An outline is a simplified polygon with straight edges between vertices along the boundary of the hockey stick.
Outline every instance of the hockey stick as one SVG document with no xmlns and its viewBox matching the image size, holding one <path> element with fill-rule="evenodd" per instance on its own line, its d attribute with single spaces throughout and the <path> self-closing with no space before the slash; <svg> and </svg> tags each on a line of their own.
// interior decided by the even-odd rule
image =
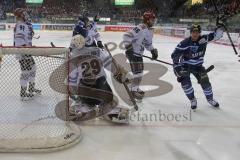
<svg viewBox="0 0 240 160">
<path fill-rule="evenodd" d="M 232 47 L 233 47 L 233 49 L 236 55 L 238 55 L 238 53 L 232 39 L 228 30 L 227 26 L 224 24 L 223 25 L 223 26 L 226 32 Z M 221 14 L 218 8 L 217 7 L 216 2 L 215 4 L 215 0 L 211 0 L 212 3 L 214 7 L 216 12 L 217 12 L 218 16 Z"/>
<path fill-rule="evenodd" d="M 128 87 L 126 83 L 123 82 L 123 84 L 130 98 L 130 99 L 132 102 L 134 106 L 134 111 L 138 111 L 138 107 L 139 108 L 136 102 L 136 101 L 133 96 Z M 108 52 L 112 59 L 112 61 L 116 68 L 117 68 L 117 66 L 116 62 L 108 48 L 107 44 L 104 44 L 106 51 Z"/>
<path fill-rule="evenodd" d="M 214 69 L 215 67 L 216 66 L 212 65 L 210 66 L 206 69 L 206 73 L 207 73 Z M 173 66 L 173 65 L 174 64 L 170 63 L 164 61 L 158 60 L 154 60 L 158 62 L 159 62 Z M 143 57 L 150 59 L 151 59 L 153 58 L 143 55 Z"/>
<path fill-rule="evenodd" d="M 100 16 L 101 12 L 102 14 L 103 8 L 103 6 L 94 17 L 93 19 L 95 23 L 96 21 L 97 23 L 97 17 L 101 17 Z M 99 18 L 99 19 L 100 19 L 101 18 Z"/>
<path fill-rule="evenodd" d="M 155 60 L 155 61 L 169 65 L 173 66 L 173 64 L 171 63 L 160 60 Z M 152 60 L 152 58 L 148 56 L 143 55 L 144 58 L 147 58 Z"/>
<path fill-rule="evenodd" d="M 213 70 L 215 67 L 216 66 L 212 65 L 208 67 L 205 71 L 207 73 Z"/>
<path fill-rule="evenodd" d="M 49 56 L 39 55 L 37 56 L 50 58 L 62 59 L 66 59 L 67 58 L 55 56 Z M 56 46 L 52 43 L 54 42 L 50 42 L 50 44 L 52 48 L 56 48 Z"/>
<path fill-rule="evenodd" d="M 97 15 L 100 16 L 101 12 L 102 14 L 103 8 L 103 6 L 99 11 Z"/>
<path fill-rule="evenodd" d="M 238 53 L 232 39 L 229 32 L 227 27 L 224 25 L 223 26 L 224 28 L 230 41 L 231 45 L 232 46 L 234 51 L 237 56 L 238 54 Z"/>
<path fill-rule="evenodd" d="M 54 58 L 59 59 L 65 59 L 67 58 L 55 56 L 43 56 L 39 55 L 42 57 Z M 56 48 L 56 46 L 52 43 L 54 42 L 50 42 L 50 44 L 52 48 Z"/>
<path fill-rule="evenodd" d="M 54 48 L 56 47 L 53 42 L 50 42 L 51 47 Z"/>
</svg>

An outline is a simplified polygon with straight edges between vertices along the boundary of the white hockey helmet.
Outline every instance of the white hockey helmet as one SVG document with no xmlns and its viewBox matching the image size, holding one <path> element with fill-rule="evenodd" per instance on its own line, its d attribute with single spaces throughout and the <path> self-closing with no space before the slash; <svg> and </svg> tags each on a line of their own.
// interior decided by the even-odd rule
<svg viewBox="0 0 240 160">
<path fill-rule="evenodd" d="M 76 35 L 72 37 L 70 45 L 70 48 L 75 49 L 80 49 L 84 47 L 85 45 L 85 38 L 81 35 Z"/>
<path fill-rule="evenodd" d="M 21 8 L 17 8 L 14 12 L 15 17 L 19 18 L 26 22 L 31 21 L 30 18 L 29 14 L 27 13 L 26 9 Z"/>
</svg>

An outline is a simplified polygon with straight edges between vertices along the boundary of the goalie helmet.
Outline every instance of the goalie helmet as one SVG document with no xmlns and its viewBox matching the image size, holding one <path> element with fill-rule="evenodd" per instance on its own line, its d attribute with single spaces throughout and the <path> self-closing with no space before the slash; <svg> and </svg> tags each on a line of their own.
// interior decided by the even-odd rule
<svg viewBox="0 0 240 160">
<path fill-rule="evenodd" d="M 85 45 L 85 38 L 82 36 L 78 34 L 78 35 L 73 36 L 71 40 L 70 47 L 70 48 L 75 49 L 80 49 L 84 47 Z"/>
<path fill-rule="evenodd" d="M 25 21 L 30 21 L 30 17 L 25 9 L 21 8 L 17 8 L 14 12 L 14 16 L 18 18 L 20 18 L 24 21 L 27 22 Z"/>
<path fill-rule="evenodd" d="M 144 11 L 143 18 L 143 23 L 145 23 L 150 27 L 152 27 L 155 22 L 156 16 L 154 13 L 155 12 L 150 11 L 146 11 L 145 13 Z M 153 22 L 150 22 L 152 18 Z"/>
</svg>

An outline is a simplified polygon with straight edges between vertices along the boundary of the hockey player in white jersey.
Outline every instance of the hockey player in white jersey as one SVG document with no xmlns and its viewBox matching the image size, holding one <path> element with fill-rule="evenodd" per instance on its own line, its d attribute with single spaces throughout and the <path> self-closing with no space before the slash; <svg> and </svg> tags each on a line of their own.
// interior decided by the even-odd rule
<svg viewBox="0 0 240 160">
<path fill-rule="evenodd" d="M 119 65 L 116 68 L 112 63 L 112 59 L 110 55 L 106 51 L 102 50 L 97 47 L 86 47 L 84 37 L 80 35 L 75 35 L 77 36 L 73 36 L 70 46 L 72 50 L 70 56 L 71 57 L 69 75 L 68 81 L 70 92 L 70 96 L 73 102 L 70 106 L 70 113 L 78 116 L 83 119 L 88 119 L 96 117 L 92 112 L 96 106 L 99 106 L 103 111 L 98 114 L 103 115 L 108 114 L 104 117 L 109 120 L 116 121 L 120 122 L 121 121 L 127 122 L 128 118 L 128 109 L 125 109 L 117 107 L 110 107 L 110 110 L 103 114 L 107 109 L 102 109 L 113 102 L 113 96 L 111 88 L 106 80 L 106 75 L 104 69 L 107 69 L 113 73 L 114 77 L 118 82 L 122 83 L 127 80 L 127 72 L 124 68 Z M 91 88 L 87 90 L 86 95 L 79 95 L 79 89 L 81 92 L 81 87 L 86 87 Z M 94 92 L 89 95 L 89 94 L 93 88 Z M 99 97 L 99 92 L 103 93 Z"/>
<path fill-rule="evenodd" d="M 150 51 L 152 55 L 152 59 L 155 60 L 158 58 L 158 53 L 157 49 L 154 48 L 152 44 L 153 34 L 152 28 L 150 28 L 154 25 L 156 17 L 154 13 L 150 11 L 148 11 L 144 13 L 143 18 L 143 23 L 135 27 L 130 31 L 125 33 L 123 37 L 124 44 L 126 49 L 126 55 L 129 61 L 131 66 L 131 70 L 134 78 L 131 84 L 130 89 L 133 95 L 136 99 L 142 99 L 144 96 L 144 91 L 142 91 L 139 87 L 142 79 L 144 67 L 143 61 L 143 57 L 142 57 L 145 48 L 149 51 Z"/>
<path fill-rule="evenodd" d="M 35 93 L 40 94 L 41 90 L 36 89 L 35 86 L 36 66 L 35 62 L 32 56 L 27 54 L 23 55 L 18 55 L 16 52 L 16 57 L 19 62 L 21 69 L 20 83 L 21 87 L 20 95 L 22 100 L 27 100 L 32 97 L 33 97 Z M 14 14 L 16 18 L 16 23 L 14 31 L 14 46 L 19 47 L 32 47 L 32 38 L 34 34 L 32 25 L 30 22 L 29 16 L 26 11 L 25 9 L 19 8 L 15 10 Z"/>
<path fill-rule="evenodd" d="M 102 43 L 101 36 L 97 29 L 97 21 L 99 21 L 99 16 L 95 16 L 94 19 L 94 21 L 88 24 L 87 28 L 88 30 L 88 36 L 90 40 L 89 43 L 87 40 L 86 42 L 86 46 L 91 46 L 96 47 L 96 46 L 102 49 L 104 48 L 103 44 Z"/>
</svg>

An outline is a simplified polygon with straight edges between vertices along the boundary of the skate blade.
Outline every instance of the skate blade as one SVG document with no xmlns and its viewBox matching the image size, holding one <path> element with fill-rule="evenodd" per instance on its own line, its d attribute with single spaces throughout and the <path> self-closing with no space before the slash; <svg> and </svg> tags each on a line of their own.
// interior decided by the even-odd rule
<svg viewBox="0 0 240 160">
<path fill-rule="evenodd" d="M 194 112 L 196 112 L 198 110 L 196 109 L 190 109 Z"/>
<path fill-rule="evenodd" d="M 138 99 L 134 98 L 134 100 L 138 103 L 142 103 L 142 100 L 144 99 Z M 133 100 L 129 99 L 128 100 L 132 103 L 132 101 Z"/>
<path fill-rule="evenodd" d="M 211 108 L 216 110 L 220 110 L 220 107 L 219 106 L 215 107 L 217 106 L 211 106 Z"/>
<path fill-rule="evenodd" d="M 119 124 L 129 124 L 129 120 L 125 119 L 126 120 L 120 120 L 116 118 L 113 118 L 111 121 L 111 122 Z"/>
<path fill-rule="evenodd" d="M 115 117 L 110 118 L 107 116 L 103 116 L 103 118 L 102 116 L 103 120 L 113 123 L 118 124 L 129 124 L 129 119 L 119 119 Z"/>
<path fill-rule="evenodd" d="M 42 94 L 42 92 L 33 92 L 32 94 L 35 96 L 43 95 Z"/>
</svg>

